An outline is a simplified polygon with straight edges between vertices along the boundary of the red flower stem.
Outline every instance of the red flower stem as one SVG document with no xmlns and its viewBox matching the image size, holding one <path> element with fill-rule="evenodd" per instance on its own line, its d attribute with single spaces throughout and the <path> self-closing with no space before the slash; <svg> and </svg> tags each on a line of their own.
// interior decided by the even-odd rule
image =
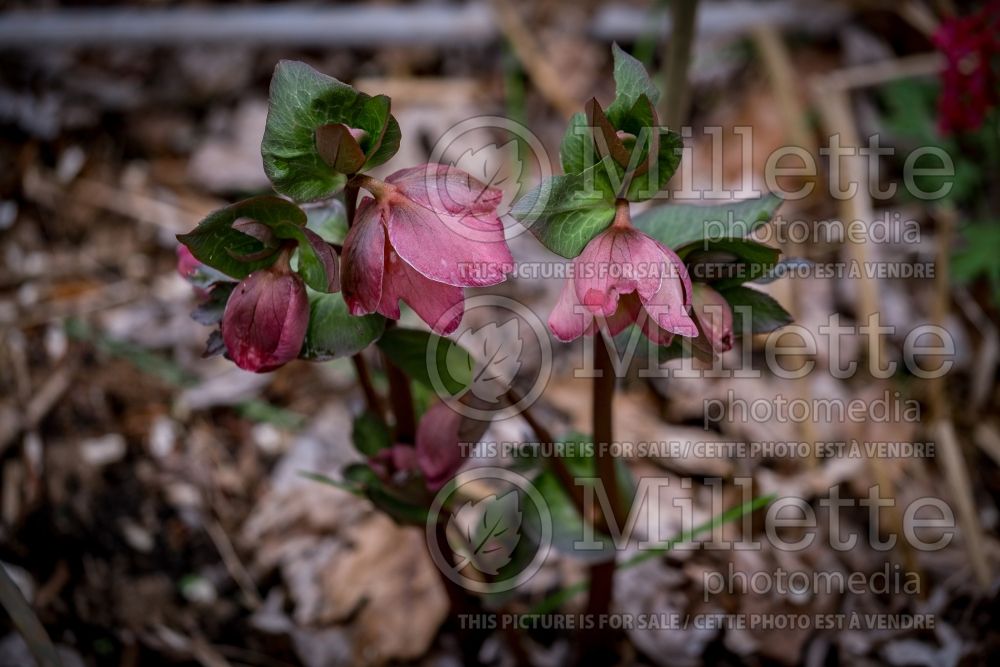
<svg viewBox="0 0 1000 667">
<path fill-rule="evenodd" d="M 374 388 L 366 362 L 362 354 L 359 353 L 352 356 L 352 361 L 354 365 L 357 377 L 365 397 L 367 406 L 369 410 L 380 418 L 384 420 L 385 416 L 385 409 L 380 397 Z"/>
<path fill-rule="evenodd" d="M 352 356 L 352 361 L 369 410 L 375 414 L 381 419 L 385 420 L 385 409 L 380 397 L 374 388 L 367 365 L 362 353 L 358 353 Z M 359 187 L 350 181 L 345 185 L 344 197 L 346 221 L 349 228 L 353 225 L 359 191 Z"/>
<path fill-rule="evenodd" d="M 344 192 L 345 196 L 345 209 L 347 224 L 349 229 L 353 224 L 357 205 L 357 201 L 359 193 L 359 187 L 353 179 L 346 184 Z"/>
<path fill-rule="evenodd" d="M 593 378 L 593 435 L 595 447 L 595 465 L 598 478 L 607 496 L 613 516 L 605 516 L 603 506 L 598 509 L 605 525 L 609 525 L 613 519 L 618 526 L 622 526 L 622 509 L 614 458 L 609 449 L 613 440 L 612 417 L 612 404 L 616 381 L 609 351 L 604 337 L 599 332 L 594 338 L 594 369 L 601 376 Z M 590 587 L 586 613 L 590 615 L 608 614 L 613 597 L 616 560 L 612 558 L 607 561 L 594 564 L 590 568 Z M 594 651 L 612 651 L 609 632 L 595 632 L 584 635 L 584 643 Z M 594 656 L 592 652 L 585 650 L 581 655 L 584 659 Z"/>
<path fill-rule="evenodd" d="M 383 353 L 382 357 L 389 383 L 389 398 L 395 420 L 395 443 L 415 444 L 416 420 L 409 378 L 405 373 L 391 362 L 387 355 Z M 387 328 L 394 326 L 395 322 L 390 320 L 386 323 Z"/>
</svg>

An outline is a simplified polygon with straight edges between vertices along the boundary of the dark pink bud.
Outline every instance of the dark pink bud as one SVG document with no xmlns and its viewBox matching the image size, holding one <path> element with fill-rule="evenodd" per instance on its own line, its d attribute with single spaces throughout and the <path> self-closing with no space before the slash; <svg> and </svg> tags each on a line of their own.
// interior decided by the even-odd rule
<svg viewBox="0 0 1000 667">
<path fill-rule="evenodd" d="M 389 483 L 406 476 L 418 470 L 415 448 L 409 445 L 396 444 L 379 451 L 369 459 L 369 465 L 384 482 Z"/>
<path fill-rule="evenodd" d="M 184 279 L 191 279 L 203 266 L 201 262 L 195 258 L 189 249 L 184 244 L 179 244 L 176 249 L 177 261 L 177 271 Z"/>
<path fill-rule="evenodd" d="M 429 490 L 436 491 L 442 487 L 458 472 L 464 462 L 460 441 L 460 432 L 463 422 L 463 417 L 445 402 L 438 402 L 428 409 L 421 419 L 416 432 L 416 462 L 426 479 L 426 484 Z"/>
<path fill-rule="evenodd" d="M 301 279 L 287 270 L 280 260 L 276 266 L 254 272 L 240 283 L 229 297 L 222 320 L 222 336 L 230 357 L 241 369 L 257 372 L 271 371 L 296 358 L 302 346 L 309 320 L 309 306 L 305 288 Z"/>
<path fill-rule="evenodd" d="M 695 283 L 693 287 L 692 302 L 692 310 L 700 335 L 696 342 L 704 338 L 714 353 L 721 353 L 730 350 L 733 345 L 733 332 L 732 311 L 730 306 L 724 297 L 712 288 L 702 283 Z"/>
</svg>

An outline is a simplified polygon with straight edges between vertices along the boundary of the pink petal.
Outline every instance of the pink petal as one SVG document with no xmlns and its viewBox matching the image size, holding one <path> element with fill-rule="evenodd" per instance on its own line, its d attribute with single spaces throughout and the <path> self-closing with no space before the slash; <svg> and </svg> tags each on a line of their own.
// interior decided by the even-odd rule
<svg viewBox="0 0 1000 667">
<path fill-rule="evenodd" d="M 461 170 L 447 165 L 437 164 L 425 164 L 395 172 L 385 180 L 396 186 L 407 198 L 428 209 L 453 213 L 476 213 L 493 215 L 502 198 L 502 191 L 496 188 L 490 187 Z"/>
<path fill-rule="evenodd" d="M 428 489 L 435 491 L 444 486 L 458 471 L 464 463 L 459 435 L 463 417 L 444 402 L 438 402 L 429 408 L 418 424 L 415 441 L 417 464 L 425 476 Z"/>
<path fill-rule="evenodd" d="M 567 278 L 564 284 L 558 300 L 548 319 L 548 327 L 559 341 L 568 342 L 576 339 L 585 334 L 592 334 L 593 315 L 578 301 L 573 278 Z"/>
<path fill-rule="evenodd" d="M 673 341 L 673 334 L 659 327 L 651 316 L 644 311 L 641 311 L 636 320 L 647 339 L 657 345 L 667 346 Z"/>
<path fill-rule="evenodd" d="M 616 336 L 632 324 L 636 322 L 642 313 L 642 306 L 638 297 L 633 293 L 629 293 L 622 296 L 619 300 L 617 309 L 610 317 L 604 318 L 602 317 L 596 318 L 600 328 L 611 336 Z"/>
<path fill-rule="evenodd" d="M 660 288 L 662 276 L 668 271 L 660 245 L 648 236 L 636 230 L 611 227 L 590 241 L 574 262 L 574 274 L 577 298 L 595 313 L 610 317 L 616 312 L 619 296 L 637 291 L 642 301 L 650 298 Z"/>
<path fill-rule="evenodd" d="M 698 333 L 697 326 L 688 313 L 691 302 L 692 286 L 689 275 L 683 263 L 673 251 L 657 243 L 669 269 L 664 275 L 659 288 L 653 295 L 644 298 L 640 293 L 640 298 L 646 312 L 659 327 L 669 332 L 688 337 L 696 337 Z"/>
<path fill-rule="evenodd" d="M 460 323 L 464 312 L 464 296 L 462 288 L 433 281 L 417 272 L 404 261 L 390 247 L 385 260 L 386 270 L 382 285 L 382 294 L 378 307 L 378 312 L 392 319 L 398 319 L 400 315 L 398 301 L 402 300 L 414 310 L 420 318 L 437 333 L 444 335 L 454 332 Z"/>
<path fill-rule="evenodd" d="M 456 286 L 486 286 L 501 283 L 513 267 L 513 259 L 506 243 L 502 224 L 495 214 L 457 214 L 433 211 L 405 198 L 400 192 L 393 192 L 389 198 L 388 232 L 391 243 L 402 258 L 421 274 L 433 280 Z"/>
<path fill-rule="evenodd" d="M 257 372 L 271 371 L 297 357 L 303 343 L 309 320 L 309 305 L 304 285 L 298 276 L 272 269 L 255 271 L 240 283 L 231 293 L 224 312 L 222 323 L 222 335 L 228 354 L 241 369 Z"/>
<path fill-rule="evenodd" d="M 203 266 L 201 262 L 195 258 L 189 249 L 184 244 L 180 244 L 176 247 L 177 265 L 177 271 L 184 279 L 189 279 Z"/>
<path fill-rule="evenodd" d="M 374 199 L 367 197 L 361 201 L 356 213 L 354 222 L 344 241 L 341 266 L 341 283 L 344 298 L 352 315 L 362 315 L 375 312 L 379 307 L 382 293 L 386 248 L 386 240 L 381 218 L 382 212 Z"/>
</svg>

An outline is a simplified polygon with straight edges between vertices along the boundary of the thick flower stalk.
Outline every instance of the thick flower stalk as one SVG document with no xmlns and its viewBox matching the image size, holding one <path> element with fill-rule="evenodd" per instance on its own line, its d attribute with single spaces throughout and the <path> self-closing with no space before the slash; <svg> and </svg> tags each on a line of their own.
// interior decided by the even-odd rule
<svg viewBox="0 0 1000 667">
<path fill-rule="evenodd" d="M 572 272 L 565 282 L 559 299 L 548 320 L 549 328 L 560 341 L 571 341 L 583 335 L 593 336 L 599 328 L 614 336 L 635 322 L 652 342 L 662 345 L 669 344 L 675 334 L 688 337 L 698 336 L 698 328 L 689 313 L 692 296 L 692 284 L 686 268 L 674 252 L 631 226 L 627 202 L 619 202 L 613 225 L 592 239 L 572 264 Z"/>
<path fill-rule="evenodd" d="M 360 202 L 350 231 L 345 239 L 342 256 L 342 281 L 344 297 L 352 314 L 359 315 L 377 312 L 393 320 L 400 317 L 399 301 L 406 303 L 437 333 L 448 334 L 456 329 L 463 315 L 463 288 L 493 285 L 502 282 L 512 267 L 513 260 L 505 240 L 503 226 L 496 212 L 502 193 L 477 181 L 463 171 L 443 165 L 428 164 L 395 172 L 384 182 L 361 176 L 358 184 L 373 194 Z"/>
<path fill-rule="evenodd" d="M 309 320 L 309 304 L 303 281 L 289 269 L 287 254 L 283 254 L 273 266 L 254 272 L 238 284 L 228 299 L 222 319 L 222 335 L 229 357 L 242 369 L 255 372 L 265 372 L 273 370 L 296 358 L 303 344 Z"/>
</svg>

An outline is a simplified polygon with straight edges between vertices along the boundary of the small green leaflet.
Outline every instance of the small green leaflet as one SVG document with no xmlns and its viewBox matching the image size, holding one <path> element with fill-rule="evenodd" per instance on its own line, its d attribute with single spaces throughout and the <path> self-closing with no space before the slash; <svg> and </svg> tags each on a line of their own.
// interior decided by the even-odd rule
<svg viewBox="0 0 1000 667">
<path fill-rule="evenodd" d="M 607 112 L 609 118 L 616 127 L 620 126 L 626 113 L 630 111 L 642 95 L 646 96 L 650 103 L 655 106 L 659 100 L 660 93 L 649 77 L 642 63 L 624 51 L 615 43 L 612 47 L 614 62 L 614 77 L 616 85 L 616 96 L 614 102 L 608 107 Z"/>
<path fill-rule="evenodd" d="M 385 318 L 377 314 L 354 316 L 349 313 L 341 293 L 327 294 L 308 289 L 310 309 L 310 319 L 304 343 L 299 356 L 304 359 L 323 361 L 353 355 L 363 350 L 382 335 L 385 328 Z"/>
<path fill-rule="evenodd" d="M 566 258 L 576 258 L 591 239 L 610 225 L 614 217 L 614 206 L 615 194 L 608 179 L 609 169 L 614 169 L 614 162 L 609 156 L 599 163 L 579 174 L 565 174 L 545 181 L 516 202 L 511 211 L 512 216 L 527 227 L 540 242 L 553 252 Z"/>
<path fill-rule="evenodd" d="M 204 219 L 192 232 L 177 236 L 178 240 L 188 247 L 194 257 L 206 265 L 236 279 L 241 279 L 258 269 L 271 265 L 275 261 L 273 256 L 247 261 L 238 258 L 251 256 L 264 250 L 265 246 L 258 240 L 233 228 L 233 223 L 241 219 L 251 219 L 272 228 L 285 224 L 302 227 L 306 224 L 306 215 L 297 205 L 275 196 L 261 196 L 245 200 L 214 212 Z"/>
<path fill-rule="evenodd" d="M 398 124 L 390 113 L 390 99 L 383 95 L 373 97 L 359 92 L 350 86 L 317 71 L 304 63 L 295 61 L 282 61 L 277 64 L 271 83 L 268 115 L 261 149 L 265 171 L 277 191 L 299 201 L 309 201 L 332 195 L 344 186 L 348 176 L 333 169 L 321 156 L 316 134 L 318 128 L 340 124 L 365 131 L 359 143 L 365 159 L 363 168 L 371 168 L 388 160 L 398 149 L 400 134 Z M 352 160 L 335 162 L 356 167 Z"/>
</svg>

